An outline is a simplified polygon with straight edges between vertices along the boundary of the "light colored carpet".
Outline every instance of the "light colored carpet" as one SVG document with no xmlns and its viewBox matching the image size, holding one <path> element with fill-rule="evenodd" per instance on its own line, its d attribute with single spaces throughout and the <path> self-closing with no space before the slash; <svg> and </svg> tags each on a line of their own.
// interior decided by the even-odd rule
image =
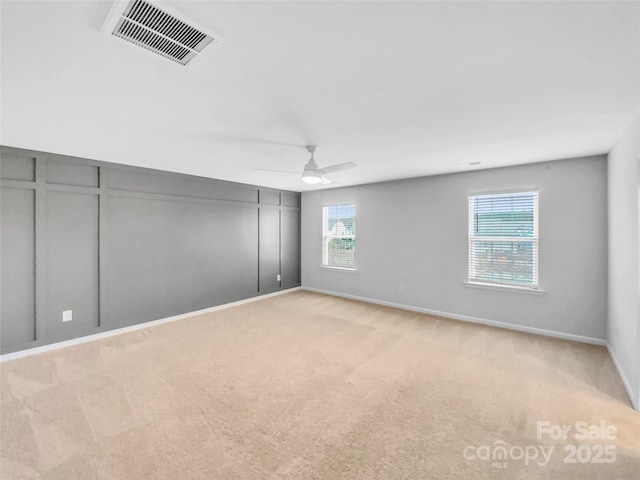
<svg viewBox="0 0 640 480">
<path fill-rule="evenodd" d="M 605 348 L 486 327 L 306 292 L 298 291 L 225 310 L 1 364 L 1 479 L 10 479 L 394 479 L 630 479 L 640 479 L 640 414 L 633 411 Z M 575 427 L 576 422 L 599 424 L 600 420 L 617 427 L 616 439 L 577 441 L 571 432 L 567 440 L 537 439 L 537 421 Z M 615 463 L 563 463 L 573 444 L 583 459 L 599 457 L 598 445 L 615 445 Z M 509 451 L 506 465 L 471 457 L 484 454 L 501 440 Z M 529 450 L 554 447 L 548 463 L 541 467 L 542 455 L 528 464 L 517 456 L 529 445 Z"/>
</svg>

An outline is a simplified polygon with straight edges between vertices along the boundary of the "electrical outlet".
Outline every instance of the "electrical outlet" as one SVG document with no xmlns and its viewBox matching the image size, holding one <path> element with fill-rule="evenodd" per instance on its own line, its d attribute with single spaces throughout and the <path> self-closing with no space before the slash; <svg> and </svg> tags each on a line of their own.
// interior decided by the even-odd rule
<svg viewBox="0 0 640 480">
<path fill-rule="evenodd" d="M 72 310 L 66 310 L 68 311 L 63 311 L 62 316 L 62 321 L 65 322 L 72 321 Z"/>
<path fill-rule="evenodd" d="M 404 286 L 403 284 L 399 284 L 398 286 L 398 290 L 401 292 L 405 291 L 404 290 Z"/>
<path fill-rule="evenodd" d="M 281 275 L 279 274 L 277 274 L 277 278 L 276 278 L 279 283 L 281 280 Z"/>
</svg>

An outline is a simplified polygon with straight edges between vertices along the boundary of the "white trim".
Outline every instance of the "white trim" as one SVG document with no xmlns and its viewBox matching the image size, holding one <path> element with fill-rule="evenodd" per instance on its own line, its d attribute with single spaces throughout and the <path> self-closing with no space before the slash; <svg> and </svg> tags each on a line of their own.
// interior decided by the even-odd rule
<svg viewBox="0 0 640 480">
<path fill-rule="evenodd" d="M 89 335 L 64 341 L 41 346 L 1 355 L 0 356 L 0 363 L 41 353 L 59 349 L 92 341 L 119 335 L 130 332 L 184 319 L 190 317 L 222 310 L 229 308 L 296 291 L 301 289 L 301 287 L 294 287 L 288 289 L 245 299 L 216 306 L 187 313 L 161 319 L 146 322 L 130 326 Z"/>
<path fill-rule="evenodd" d="M 532 274 L 532 279 L 531 284 L 521 286 L 538 289 L 539 275 L 539 192 L 538 189 L 521 191 L 512 191 L 500 193 L 469 194 L 468 199 L 468 279 L 469 283 L 492 283 L 498 285 L 510 285 L 499 282 L 484 281 L 476 277 L 477 259 L 476 251 L 478 245 L 498 243 L 532 243 L 533 247 L 531 260 Z M 476 215 L 477 199 L 480 197 L 488 197 L 492 198 L 503 197 L 507 199 L 520 194 L 532 195 L 533 204 L 532 237 L 502 236 L 477 236 L 476 231 L 478 219 Z"/>
<path fill-rule="evenodd" d="M 353 295 L 336 292 L 310 287 L 302 286 L 301 289 L 308 291 L 356 300 L 368 303 L 376 304 L 411 311 L 449 318 L 473 323 L 482 324 L 494 327 L 546 336 L 601 346 L 606 346 L 606 340 L 597 338 L 578 335 L 533 327 L 519 325 L 475 317 L 444 312 L 418 307 Z"/>
<path fill-rule="evenodd" d="M 509 188 L 489 190 L 471 191 L 467 194 L 470 196 L 499 195 L 505 195 L 522 193 L 533 192 L 539 192 L 541 188 L 537 187 L 520 187 L 516 188 Z"/>
<path fill-rule="evenodd" d="M 346 203 L 342 202 L 343 203 L 325 204 L 322 208 L 322 260 L 321 267 L 334 269 L 349 270 L 355 271 L 357 263 L 357 251 L 355 246 L 353 250 L 354 259 L 354 265 L 351 267 L 336 266 L 324 262 L 328 262 L 328 245 L 331 239 L 342 239 L 346 238 L 354 240 L 355 243 L 357 231 L 357 210 L 355 201 Z M 351 235 L 341 235 L 333 234 L 329 231 L 327 231 L 328 223 L 328 209 L 331 207 L 339 207 L 342 206 L 353 206 L 354 214 L 354 233 Z"/>
<path fill-rule="evenodd" d="M 326 265 L 320 265 L 320 268 L 323 269 L 337 271 L 352 273 L 356 273 L 357 271 L 356 267 L 351 268 L 345 267 L 341 267 Z"/>
<path fill-rule="evenodd" d="M 635 396 L 627 377 L 618 360 L 612 348 L 611 344 L 608 341 L 606 345 L 608 352 L 621 379 L 631 403 L 635 410 L 640 411 L 640 400 Z"/>
<path fill-rule="evenodd" d="M 521 293 L 543 295 L 546 293 L 545 289 L 513 285 L 498 284 L 475 282 L 470 281 L 468 282 L 463 282 L 465 287 L 485 289 Z"/>
</svg>

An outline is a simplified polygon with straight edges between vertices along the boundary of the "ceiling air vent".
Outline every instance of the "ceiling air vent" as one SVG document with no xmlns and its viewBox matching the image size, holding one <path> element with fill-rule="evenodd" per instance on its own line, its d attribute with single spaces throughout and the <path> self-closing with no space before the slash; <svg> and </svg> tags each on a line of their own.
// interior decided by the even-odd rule
<svg viewBox="0 0 640 480">
<path fill-rule="evenodd" d="M 106 21 L 103 29 L 104 33 L 121 38 L 158 54 L 182 65 L 187 65 L 200 55 L 204 48 L 211 44 L 219 41 L 218 36 L 199 27 L 195 26 L 195 22 L 185 18 L 184 15 L 171 13 L 171 9 L 165 5 L 157 6 L 159 2 L 152 3 L 147 0 L 133 0 L 116 2 Z"/>
</svg>

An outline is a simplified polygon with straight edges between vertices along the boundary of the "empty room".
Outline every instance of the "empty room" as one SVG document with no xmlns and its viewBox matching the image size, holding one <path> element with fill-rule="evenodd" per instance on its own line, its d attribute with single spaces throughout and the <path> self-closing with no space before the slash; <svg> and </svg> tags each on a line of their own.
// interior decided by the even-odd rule
<svg viewBox="0 0 640 480">
<path fill-rule="evenodd" d="M 430 479 L 640 479 L 640 1 L 358 1 L 0 0 L 0 480 Z"/>
</svg>

